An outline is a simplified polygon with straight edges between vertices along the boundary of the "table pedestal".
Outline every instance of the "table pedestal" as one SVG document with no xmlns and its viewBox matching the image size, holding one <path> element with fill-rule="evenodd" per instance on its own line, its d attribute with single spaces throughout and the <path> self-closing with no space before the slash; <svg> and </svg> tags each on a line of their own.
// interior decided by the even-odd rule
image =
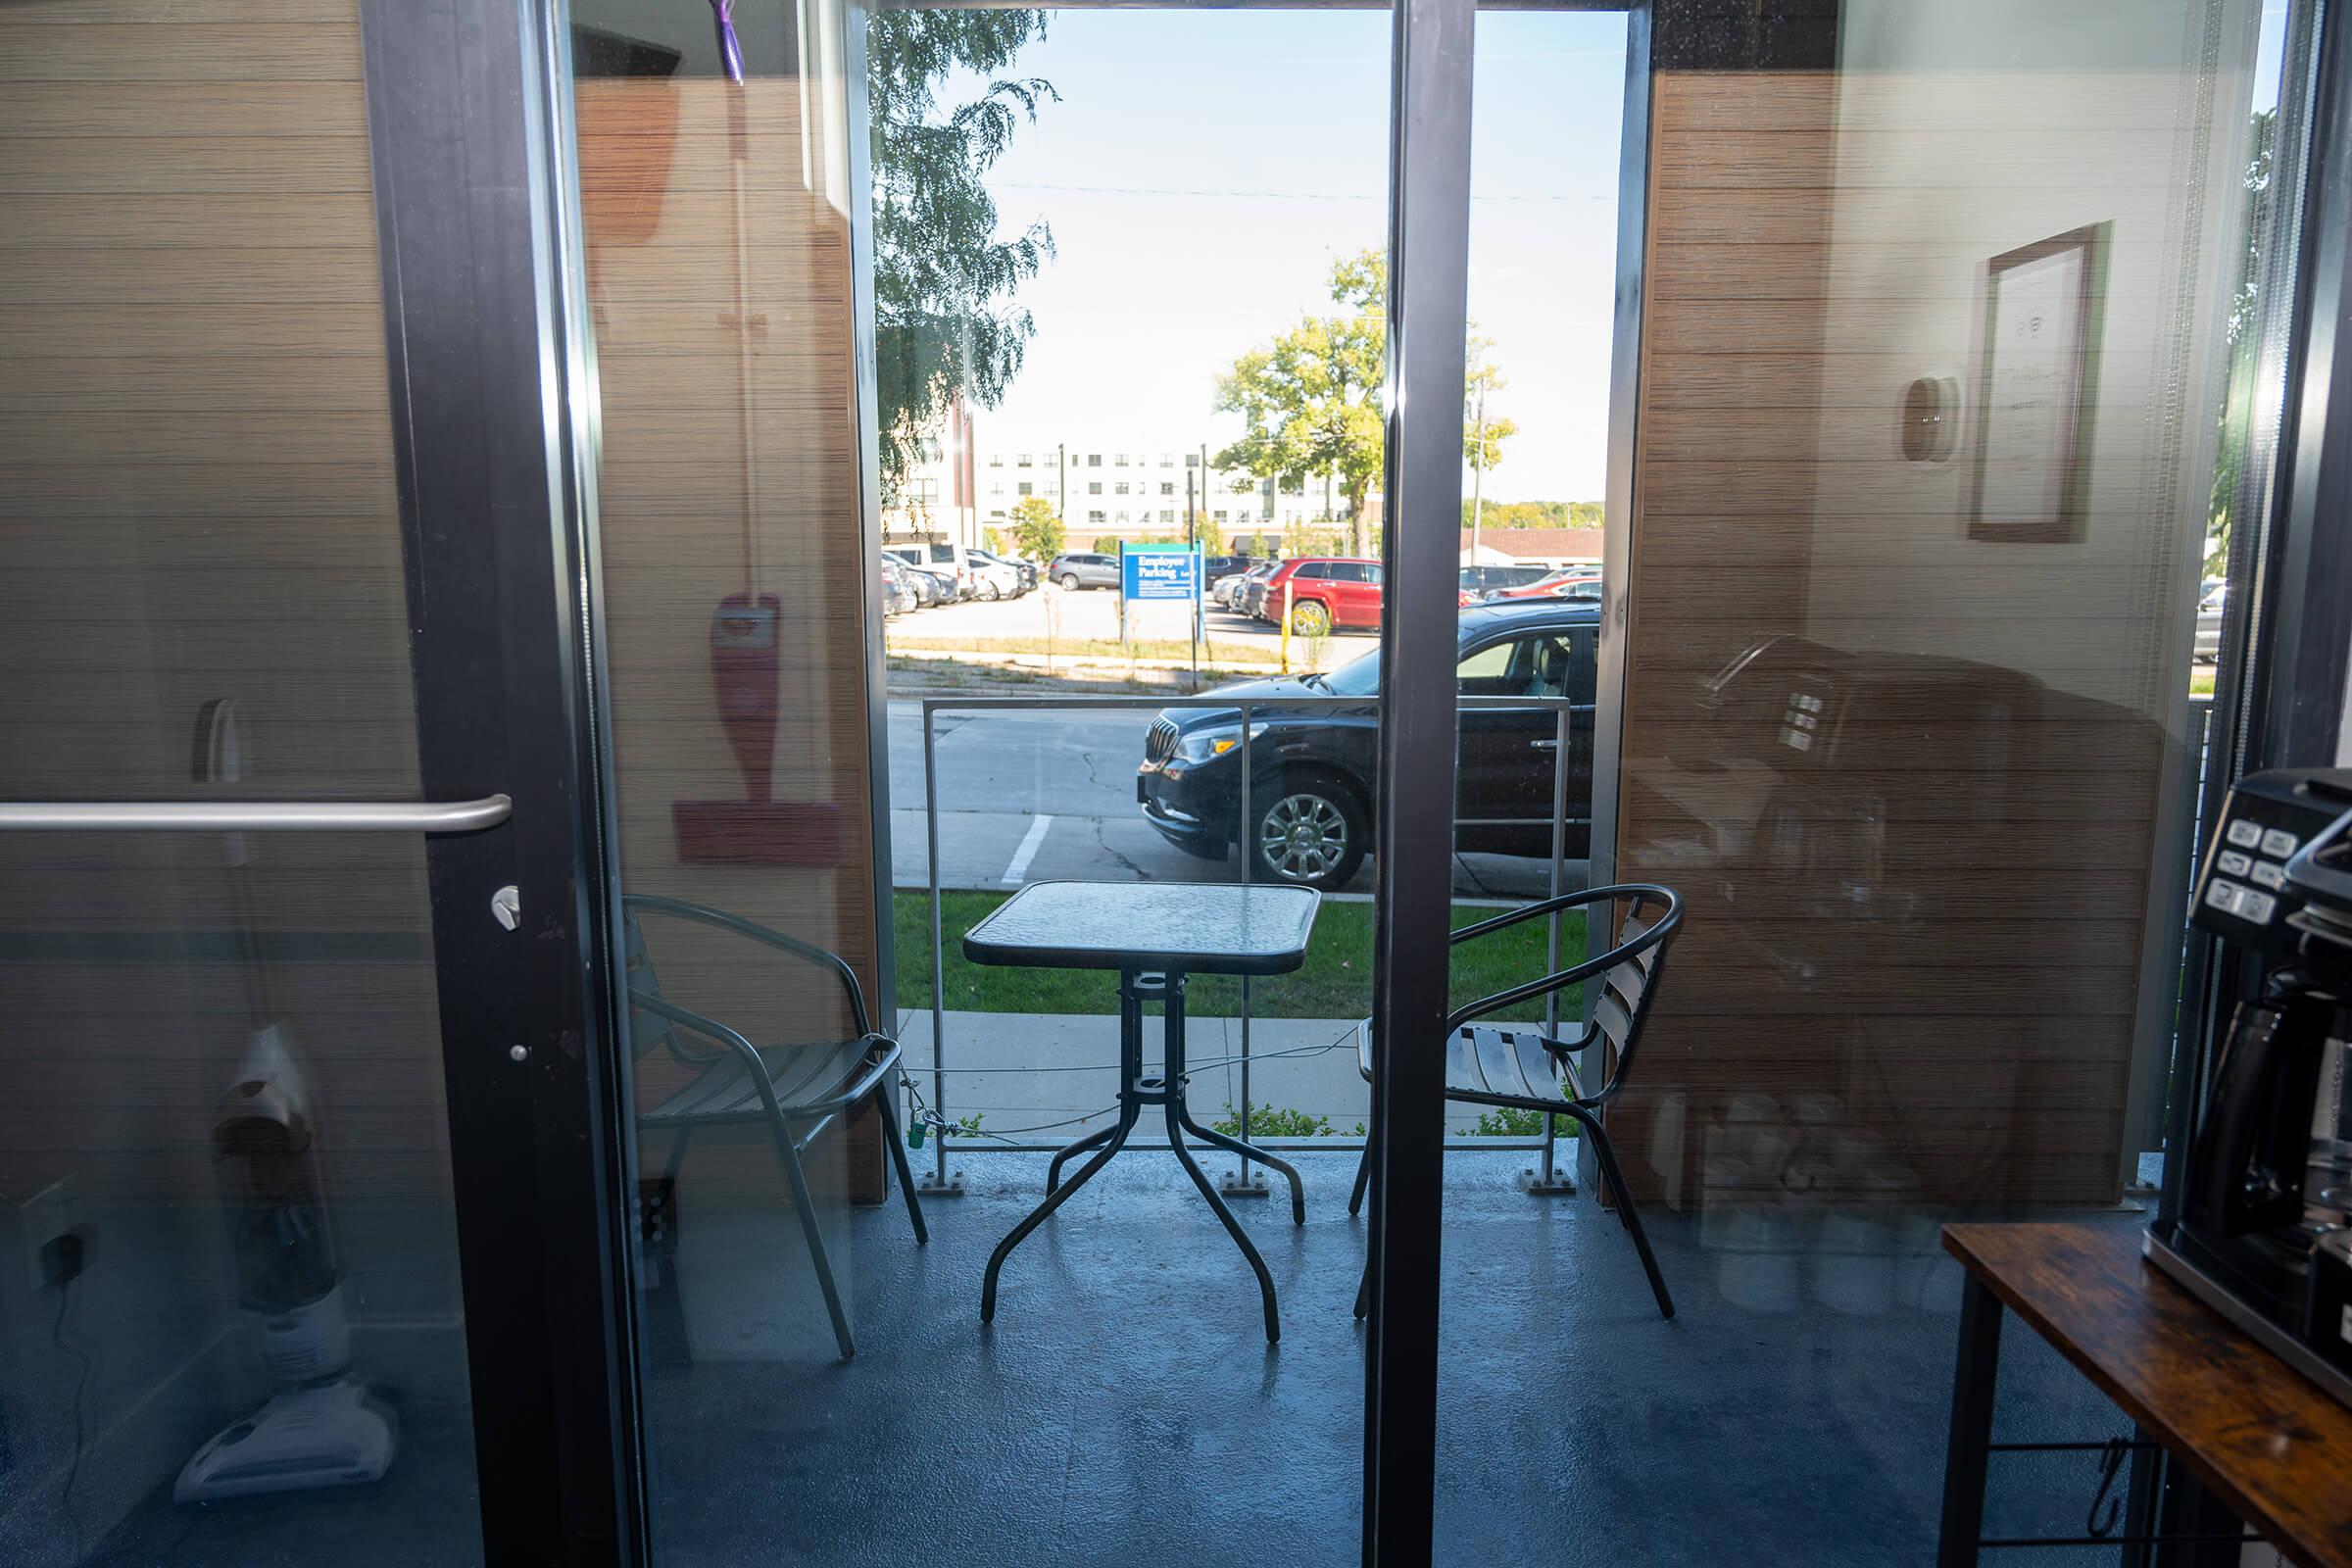
<svg viewBox="0 0 2352 1568">
<path fill-rule="evenodd" d="M 1081 1186 L 1102 1169 L 1127 1142 L 1146 1105 L 1158 1104 L 1163 1108 L 1170 1148 L 1253 1270 L 1260 1289 L 1267 1340 L 1279 1342 L 1279 1319 L 1275 1290 L 1264 1261 L 1183 1141 L 1185 1133 L 1284 1173 L 1290 1183 L 1295 1224 L 1304 1224 L 1303 1187 L 1296 1167 L 1249 1144 L 1199 1124 L 1191 1115 L 1185 1094 L 1185 974 L 1126 969 L 1120 970 L 1120 1092 L 1116 1123 L 1082 1138 L 1056 1152 L 1049 1168 L 1049 1197 L 996 1247 L 984 1274 L 981 1312 L 983 1323 L 994 1319 L 1000 1271 L 1012 1250 Z M 1152 1001 L 1163 1004 L 1165 1061 L 1160 1075 L 1145 1076 L 1143 1057 L 1143 1007 Z M 1091 1150 L 1096 1152 L 1067 1184 L 1059 1180 L 1066 1161 Z"/>
</svg>

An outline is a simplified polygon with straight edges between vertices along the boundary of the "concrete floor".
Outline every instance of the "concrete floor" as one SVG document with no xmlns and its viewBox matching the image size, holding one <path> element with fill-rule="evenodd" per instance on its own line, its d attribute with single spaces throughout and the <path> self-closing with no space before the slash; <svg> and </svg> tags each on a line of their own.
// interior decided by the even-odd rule
<svg viewBox="0 0 2352 1568">
<path fill-rule="evenodd" d="M 796 1222 L 734 1173 L 732 1201 L 702 1189 L 727 1184 L 724 1158 L 686 1167 L 673 1274 L 645 1299 L 647 1402 L 658 1561 L 662 1566 L 1112 1563 L 1127 1568 L 1354 1564 L 1358 1549 L 1363 1332 L 1350 1315 L 1364 1228 L 1345 1213 L 1352 1154 L 1306 1153 L 1307 1223 L 1294 1228 L 1284 1201 L 1237 1203 L 1279 1287 L 1285 1338 L 1268 1348 L 1247 1267 L 1166 1152 L 1125 1153 L 1013 1254 L 994 1328 L 977 1322 L 979 1281 L 988 1250 L 1042 1195 L 1042 1154 L 961 1153 L 970 1196 L 927 1202 L 933 1242 L 916 1249 L 902 1206 L 831 1212 L 832 1244 L 861 1349 L 853 1363 L 836 1360 Z M 1532 1200 L 1512 1183 L 1528 1155 L 1476 1150 L 1448 1156 L 1438 1499 L 1441 1564 L 1918 1564 L 1932 1556 L 1955 1338 L 1956 1266 L 1917 1251 L 1861 1265 L 1820 1252 L 1747 1254 L 1666 1212 L 1649 1215 L 1680 1316 L 1658 1319 L 1622 1228 L 1587 1199 Z M 0 1509 L 28 1530 L 8 1560 L 136 1565 L 462 1565 L 480 1561 L 470 1439 L 455 1327 L 410 1345 L 373 1332 L 361 1360 L 403 1414 L 402 1455 L 378 1485 L 182 1510 L 169 1503 L 169 1478 L 108 1525 L 98 1504 L 116 1450 L 94 1461 L 74 1509 Z M 1997 1440 L 2097 1440 L 2124 1430 L 2122 1419 L 2032 1335 L 2012 1326 L 2004 1349 Z M 2006 1534 L 2077 1533 L 2096 1486 L 2090 1455 L 1996 1458 L 1991 1522 Z M 175 1414 L 166 1447 L 181 1455 L 220 1422 L 217 1400 Z M 2034 1553 L 2035 1564 L 2114 1563 L 2111 1550 Z"/>
<path fill-rule="evenodd" d="M 994 1328 L 976 1318 L 987 1250 L 1042 1196 L 1043 1156 L 990 1152 L 962 1158 L 972 1195 L 928 1204 L 934 1240 L 918 1250 L 897 1205 L 850 1215 L 836 1262 L 852 1282 L 859 1356 L 846 1365 L 828 1355 L 811 1292 L 786 1276 L 799 1240 L 771 1215 L 717 1215 L 681 1200 L 681 1283 L 648 1314 L 674 1349 L 648 1383 L 658 1539 L 664 1563 L 979 1564 L 1346 1564 L 1357 1561 L 1363 1333 L 1350 1316 L 1363 1227 L 1344 1212 L 1352 1155 L 1308 1156 L 1308 1223 L 1294 1229 L 1284 1202 L 1240 1204 L 1281 1291 L 1284 1340 L 1268 1348 L 1246 1267 L 1168 1154 L 1125 1154 L 1013 1255 Z M 1763 1265 L 1800 1288 L 1784 1311 L 1747 1310 L 1723 1293 L 1759 1300 L 1757 1260 L 1705 1248 L 1672 1215 L 1652 1220 L 1680 1316 L 1658 1320 L 1622 1229 L 1588 1200 L 1531 1200 L 1511 1183 L 1524 1155 L 1475 1152 L 1449 1163 L 1439 1473 L 1440 1562 L 1626 1565 L 1703 1562 L 1877 1565 L 1928 1561 L 1933 1549 L 1954 1345 L 1956 1265 L 1917 1258 L 1892 1308 L 1854 1316 L 1819 1304 L 1839 1290 L 1827 1260 L 1806 1254 Z M 2096 1440 L 2123 1430 L 2122 1419 L 2027 1331 L 2010 1332 L 1997 1439 Z M 1993 1521 L 2011 1533 L 2075 1533 L 2096 1484 L 2090 1456 L 1995 1461 Z M 2040 1563 L 2113 1562 L 2096 1551 L 2036 1553 Z"/>
</svg>

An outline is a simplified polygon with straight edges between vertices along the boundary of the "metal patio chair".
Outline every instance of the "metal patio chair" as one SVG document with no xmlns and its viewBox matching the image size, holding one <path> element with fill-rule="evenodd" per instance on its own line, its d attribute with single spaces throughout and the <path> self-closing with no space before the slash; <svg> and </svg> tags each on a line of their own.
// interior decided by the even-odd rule
<svg viewBox="0 0 2352 1568">
<path fill-rule="evenodd" d="M 1631 901 L 1615 946 L 1572 967 L 1479 999 L 1448 1015 L 1445 1100 L 1450 1102 L 1569 1115 L 1592 1140 L 1595 1159 L 1624 1225 L 1632 1236 L 1663 1318 L 1672 1319 L 1675 1308 L 1597 1110 L 1623 1088 L 1662 971 L 1667 946 L 1680 927 L 1683 904 L 1674 890 L 1651 884 L 1620 884 L 1562 895 L 1452 931 L 1455 947 L 1550 911 L 1609 901 Z M 1472 1021 L 1595 976 L 1604 976 L 1591 1024 L 1576 1039 L 1553 1039 L 1537 1030 L 1476 1025 Z M 1605 1042 L 1615 1054 L 1606 1078 L 1596 1091 L 1588 1092 L 1573 1054 Z M 1368 1084 L 1373 1078 L 1372 1026 L 1368 1019 L 1359 1032 L 1359 1068 Z M 1370 1176 L 1368 1148 L 1359 1165 L 1348 1207 L 1351 1215 L 1360 1211 Z M 1360 1319 L 1367 1311 L 1368 1266 L 1353 1310 Z"/>
<path fill-rule="evenodd" d="M 665 1175 L 674 1180 L 696 1129 L 707 1126 L 765 1122 L 773 1135 L 843 1359 L 853 1358 L 855 1348 L 810 1196 L 801 1156 L 838 1115 L 873 1096 L 918 1246 L 928 1241 L 891 1089 L 901 1056 L 900 1043 L 872 1029 L 860 986 L 849 964 L 829 952 L 726 912 L 669 898 L 636 895 L 622 899 L 633 1055 L 641 1059 L 658 1045 L 698 1075 L 636 1118 L 641 1134 L 665 1131 L 674 1135 Z M 828 970 L 842 982 L 857 1039 L 758 1048 L 740 1032 L 663 998 L 641 927 L 641 915 L 661 915 L 706 924 L 746 937 Z M 714 1043 L 714 1049 L 698 1051 L 679 1038 L 682 1031 Z"/>
</svg>

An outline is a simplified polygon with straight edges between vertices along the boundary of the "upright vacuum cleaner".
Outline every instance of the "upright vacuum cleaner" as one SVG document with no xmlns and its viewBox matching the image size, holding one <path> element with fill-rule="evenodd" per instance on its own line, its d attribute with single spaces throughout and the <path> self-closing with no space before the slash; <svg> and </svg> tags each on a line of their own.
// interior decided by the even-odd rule
<svg viewBox="0 0 2352 1568">
<path fill-rule="evenodd" d="M 232 1265 L 263 1370 L 279 1388 L 257 1411 L 225 1428 L 195 1452 L 177 1478 L 173 1498 L 183 1503 L 369 1482 L 386 1474 L 398 1446 L 397 1417 L 350 1375 L 351 1338 L 322 1179 L 318 1107 L 291 1034 L 270 1004 L 248 887 L 248 835 L 224 834 L 237 911 L 250 1023 L 247 1052 L 220 1105 L 212 1140 Z M 231 783 L 245 776 L 246 766 L 233 699 L 208 703 L 199 723 L 195 770 L 205 783 Z"/>
</svg>

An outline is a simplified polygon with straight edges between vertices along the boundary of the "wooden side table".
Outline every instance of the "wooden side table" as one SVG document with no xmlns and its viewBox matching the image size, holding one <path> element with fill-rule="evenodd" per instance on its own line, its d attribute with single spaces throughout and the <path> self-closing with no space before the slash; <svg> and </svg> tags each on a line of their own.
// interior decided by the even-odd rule
<svg viewBox="0 0 2352 1568">
<path fill-rule="evenodd" d="M 1979 1562 L 1989 1457 L 2007 1446 L 1990 1442 L 2001 1315 L 2005 1306 L 2047 1341 L 2138 1426 L 2143 1437 L 2173 1454 L 2247 1525 L 2293 1562 L 2309 1568 L 2352 1568 L 2352 1413 L 2141 1259 L 2137 1229 L 2068 1224 L 1959 1224 L 1944 1228 L 1943 1245 L 1966 1268 L 1937 1562 L 1943 1568 Z M 2123 1544 L 2134 1538 L 2120 1534 L 2050 1544 Z"/>
</svg>

